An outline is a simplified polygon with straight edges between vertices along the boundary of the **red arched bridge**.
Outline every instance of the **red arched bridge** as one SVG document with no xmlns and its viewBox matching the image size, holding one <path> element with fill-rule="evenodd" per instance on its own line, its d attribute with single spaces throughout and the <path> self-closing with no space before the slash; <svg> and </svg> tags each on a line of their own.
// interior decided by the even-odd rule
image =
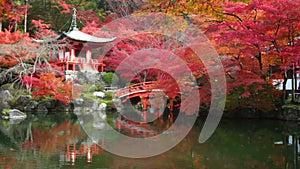
<svg viewBox="0 0 300 169">
<path fill-rule="evenodd" d="M 141 97 L 145 96 L 148 97 L 151 92 L 156 91 L 163 91 L 159 89 L 154 89 L 155 85 L 155 81 L 148 81 L 150 82 L 145 82 L 134 84 L 130 86 L 123 88 L 117 90 L 115 94 L 119 99 L 124 99 L 126 100 L 132 98 L 141 96 Z"/>
<path fill-rule="evenodd" d="M 151 106 L 151 102 L 150 104 L 149 99 L 153 93 L 158 95 L 165 91 L 166 90 L 160 89 L 156 89 L 157 82 L 155 81 L 147 81 L 149 82 L 145 82 L 134 84 L 130 86 L 115 90 L 115 96 L 120 99 L 121 99 L 123 103 L 127 101 L 129 99 L 137 97 L 141 98 L 142 102 L 142 106 L 144 110 L 147 110 L 148 107 Z M 174 106 L 173 107 L 173 102 L 175 98 L 176 97 L 172 98 L 168 98 L 169 100 L 169 106 L 170 110 L 173 110 Z"/>
</svg>

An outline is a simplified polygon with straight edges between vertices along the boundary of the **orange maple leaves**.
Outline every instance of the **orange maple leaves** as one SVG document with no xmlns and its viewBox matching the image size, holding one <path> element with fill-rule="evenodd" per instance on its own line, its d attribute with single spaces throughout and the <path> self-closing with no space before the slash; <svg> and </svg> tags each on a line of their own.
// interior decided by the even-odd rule
<svg viewBox="0 0 300 169">
<path fill-rule="evenodd" d="M 54 73 L 52 72 L 47 72 L 45 73 L 41 73 L 39 74 L 39 78 L 28 76 L 24 77 L 22 80 L 24 84 L 28 84 L 32 85 L 33 92 L 32 93 L 35 98 L 39 98 L 43 99 L 48 98 L 60 101 L 68 105 L 73 98 L 73 87 L 72 82 L 68 81 L 64 81 L 64 77 L 56 77 Z"/>
</svg>

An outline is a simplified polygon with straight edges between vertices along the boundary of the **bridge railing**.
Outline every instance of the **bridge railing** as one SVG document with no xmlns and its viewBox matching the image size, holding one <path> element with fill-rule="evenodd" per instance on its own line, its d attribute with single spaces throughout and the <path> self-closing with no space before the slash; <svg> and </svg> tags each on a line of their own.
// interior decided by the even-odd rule
<svg viewBox="0 0 300 169">
<path fill-rule="evenodd" d="M 145 82 L 134 84 L 130 86 L 123 88 L 117 90 L 115 94 L 116 94 L 117 97 L 119 97 L 130 94 L 131 93 L 140 91 L 145 90 L 149 90 L 154 89 L 155 85 L 155 81 L 148 81 L 150 82 Z"/>
</svg>

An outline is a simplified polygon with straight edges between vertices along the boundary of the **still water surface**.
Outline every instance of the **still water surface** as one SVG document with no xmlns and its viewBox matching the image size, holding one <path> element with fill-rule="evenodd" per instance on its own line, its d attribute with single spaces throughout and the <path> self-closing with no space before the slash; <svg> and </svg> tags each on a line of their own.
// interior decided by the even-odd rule
<svg viewBox="0 0 300 169">
<path fill-rule="evenodd" d="M 87 169 L 103 169 L 107 168 L 112 169 L 219 169 L 223 168 L 234 169 L 246 169 L 250 168 L 261 169 L 296 169 L 299 167 L 300 151 L 299 141 L 300 125 L 294 122 L 286 122 L 271 120 L 233 120 L 223 119 L 213 136 L 209 140 L 202 145 L 197 142 L 203 121 L 199 121 L 182 142 L 169 151 L 161 155 L 143 159 L 133 159 L 116 156 L 105 151 L 91 141 L 82 129 L 75 115 L 61 115 L 57 114 L 43 117 L 32 117 L 17 124 L 13 124 L 8 121 L 0 121 L 0 169 L 54 169 L 58 168 Z"/>
</svg>

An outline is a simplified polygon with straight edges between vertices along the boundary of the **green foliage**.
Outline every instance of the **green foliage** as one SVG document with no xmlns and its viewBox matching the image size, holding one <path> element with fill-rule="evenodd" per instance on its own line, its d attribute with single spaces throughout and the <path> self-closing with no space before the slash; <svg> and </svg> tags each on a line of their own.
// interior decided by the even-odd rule
<svg viewBox="0 0 300 169">
<path fill-rule="evenodd" d="M 100 84 L 95 84 L 93 85 L 89 84 L 85 84 L 83 85 L 84 91 L 82 92 L 87 93 L 91 93 L 97 91 L 103 91 L 104 90 L 104 86 Z"/>
<path fill-rule="evenodd" d="M 118 81 L 118 78 L 116 74 L 112 72 L 107 72 L 109 73 L 105 73 L 103 76 L 103 78 L 104 82 L 108 84 L 109 85 L 111 85 L 113 81 L 114 79 L 114 81 Z"/>
<path fill-rule="evenodd" d="M 7 90 L 11 89 L 12 85 L 11 83 L 9 83 L 1 85 L 0 89 L 3 90 Z"/>
<path fill-rule="evenodd" d="M 239 108 L 240 106 L 240 102 L 242 101 L 242 97 L 241 95 L 245 92 L 245 88 L 244 90 L 243 86 L 240 86 L 238 87 L 234 90 L 233 90 L 227 95 L 226 100 L 226 110 L 234 110 Z"/>
<path fill-rule="evenodd" d="M 37 98 L 33 97 L 32 99 L 33 101 L 42 102 L 47 102 L 53 100 L 51 96 L 46 96 L 44 97 Z"/>
<path fill-rule="evenodd" d="M 106 94 L 105 99 L 108 100 L 112 100 L 113 98 L 114 93 L 112 92 L 105 92 L 105 96 Z"/>
<path fill-rule="evenodd" d="M 10 109 L 4 109 L 3 108 L 2 113 L 4 116 L 8 116 L 10 111 Z"/>
<path fill-rule="evenodd" d="M 109 116 L 106 120 L 106 121 L 111 127 L 115 128 L 115 125 L 114 118 L 110 117 Z"/>
<path fill-rule="evenodd" d="M 100 84 L 95 84 L 96 91 L 103 91 L 104 89 L 104 85 Z"/>
<path fill-rule="evenodd" d="M 100 84 L 90 85 L 86 84 L 88 85 L 85 85 L 85 86 L 87 90 L 85 91 L 89 92 L 102 91 L 104 90 L 104 86 Z"/>
<path fill-rule="evenodd" d="M 105 92 L 105 98 L 103 99 L 99 99 L 99 104 L 104 103 L 107 105 L 107 109 L 111 110 L 114 109 L 115 109 L 115 107 L 113 101 L 112 102 L 113 96 L 113 92 Z"/>
<path fill-rule="evenodd" d="M 91 100 L 89 99 L 93 100 L 98 98 L 92 94 L 94 93 L 82 93 L 82 96 L 80 96 L 84 99 L 88 99 Z"/>
<path fill-rule="evenodd" d="M 107 110 L 111 110 L 115 109 L 115 108 L 114 104 L 112 100 L 101 100 L 100 99 L 99 104 L 104 103 L 107 105 Z"/>
<path fill-rule="evenodd" d="M 257 89 L 259 85 L 255 83 L 253 83 L 253 84 L 249 86 L 249 92 L 250 92 L 249 96 L 245 96 L 243 95 L 246 91 L 244 87 L 245 86 L 239 86 L 234 89 L 236 90 L 232 90 L 227 96 L 226 110 L 229 111 L 239 110 L 244 109 L 253 109 L 257 110 L 261 112 L 269 112 L 279 107 L 283 104 L 280 97 L 280 91 L 275 90 L 272 85 L 268 84 L 263 85 L 262 89 Z"/>
<path fill-rule="evenodd" d="M 12 89 L 10 90 L 9 90 L 13 97 L 12 99 L 8 101 L 8 104 L 12 107 L 19 109 L 22 109 L 24 105 L 21 105 L 20 102 L 20 97 L 22 96 L 29 95 L 27 96 L 32 96 L 32 94 L 28 93 L 29 92 L 23 89 Z M 32 100 L 35 100 L 33 97 Z M 39 101 L 37 98 L 36 101 Z"/>
</svg>

